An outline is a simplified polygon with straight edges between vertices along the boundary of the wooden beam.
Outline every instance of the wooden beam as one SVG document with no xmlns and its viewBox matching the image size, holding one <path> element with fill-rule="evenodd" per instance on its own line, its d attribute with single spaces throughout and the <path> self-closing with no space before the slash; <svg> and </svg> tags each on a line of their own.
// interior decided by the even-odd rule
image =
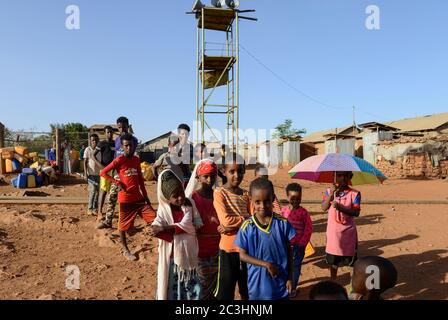
<svg viewBox="0 0 448 320">
<path fill-rule="evenodd" d="M 55 136 L 56 144 L 55 149 L 56 147 L 55 153 L 56 151 L 56 163 L 59 168 L 59 169 L 62 173 L 61 162 L 61 130 L 58 128 L 56 128 Z"/>
<path fill-rule="evenodd" d="M 4 148 L 5 146 L 5 127 L 1 122 L 0 124 L 0 148 Z M 0 174 L 5 174 L 6 168 L 5 162 L 0 156 Z"/>
</svg>

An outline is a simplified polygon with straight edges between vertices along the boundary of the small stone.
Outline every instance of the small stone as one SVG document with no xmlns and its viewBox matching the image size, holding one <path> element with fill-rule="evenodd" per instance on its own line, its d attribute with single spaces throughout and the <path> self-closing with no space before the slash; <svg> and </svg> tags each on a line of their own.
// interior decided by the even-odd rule
<svg viewBox="0 0 448 320">
<path fill-rule="evenodd" d="M 95 270 L 98 272 L 101 272 L 106 270 L 109 269 L 109 266 L 105 264 L 99 264 L 95 266 Z"/>
<path fill-rule="evenodd" d="M 67 264 L 64 262 L 59 262 L 61 263 L 56 263 L 55 262 L 54 267 L 59 268 L 64 268 Z"/>
<path fill-rule="evenodd" d="M 79 222 L 79 219 L 78 218 L 70 217 L 69 216 L 68 221 L 71 225 L 72 224 Z"/>
<path fill-rule="evenodd" d="M 126 277 L 123 278 L 122 281 L 123 284 L 131 280 L 130 278 L 126 276 Z"/>
</svg>

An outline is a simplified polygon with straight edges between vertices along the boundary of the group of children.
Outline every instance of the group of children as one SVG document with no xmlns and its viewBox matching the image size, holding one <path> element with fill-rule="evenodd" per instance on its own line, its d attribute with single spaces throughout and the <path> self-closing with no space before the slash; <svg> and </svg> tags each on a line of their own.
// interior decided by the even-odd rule
<svg viewBox="0 0 448 320">
<path fill-rule="evenodd" d="M 135 154 L 136 140 L 130 133 L 122 132 L 119 145 L 122 154 L 115 155 L 108 165 L 94 159 L 92 166 L 101 166 L 99 174 L 104 181 L 99 184 L 110 184 L 118 193 L 118 201 L 120 210 L 118 228 L 120 232 L 123 256 L 132 262 L 138 258 L 130 252 L 126 242 L 126 233 L 133 225 L 137 215 L 141 216 L 147 225 L 147 234 L 159 239 L 159 254 L 156 298 L 160 300 L 234 300 L 237 284 L 241 300 L 287 300 L 296 296 L 306 247 L 310 241 L 312 233 L 312 222 L 308 211 L 301 206 L 302 190 L 298 183 L 289 184 L 285 189 L 289 204 L 282 208 L 276 196 L 266 168 L 262 166 L 257 166 L 256 175 L 247 191 L 241 188 L 246 169 L 244 159 L 236 153 L 228 153 L 217 163 L 216 158 L 206 158 L 196 164 L 187 184 L 172 168 L 167 168 L 158 173 L 157 193 L 158 209 L 154 210 L 148 197 L 140 167 L 140 160 Z M 330 266 L 332 280 L 336 279 L 338 267 L 359 265 L 360 270 L 365 264 L 362 259 L 357 261 L 357 234 L 354 218 L 359 216 L 361 197 L 359 192 L 349 187 L 351 172 L 339 172 L 336 177 L 336 185 L 325 192 L 322 209 L 328 213 L 326 260 Z M 348 294 L 332 282 L 317 285 L 312 291 L 311 299 L 332 298 L 346 298 Z M 353 294 L 366 298 L 379 297 L 366 289 L 361 279 L 367 275 L 355 268 L 352 283 Z M 98 184 L 97 175 L 88 175 L 89 185 Z M 100 223 L 100 227 L 111 227 L 112 220 L 108 218 Z M 86 149 L 86 160 L 96 156 L 94 151 Z M 91 136 L 91 149 L 96 150 L 97 137 Z M 389 288 L 395 285 L 392 276 L 386 282 Z M 390 265 L 385 272 L 390 274 Z"/>
</svg>

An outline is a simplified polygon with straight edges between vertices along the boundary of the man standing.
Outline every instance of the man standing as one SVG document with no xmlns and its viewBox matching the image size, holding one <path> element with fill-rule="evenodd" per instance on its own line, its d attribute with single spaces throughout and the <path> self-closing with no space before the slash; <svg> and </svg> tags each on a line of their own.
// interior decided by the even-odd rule
<svg viewBox="0 0 448 320">
<path fill-rule="evenodd" d="M 191 176 L 191 172 L 190 168 L 193 158 L 193 145 L 188 141 L 190 133 L 190 127 L 186 124 L 179 124 L 178 129 L 179 143 L 177 148 L 179 157 L 181 160 L 180 166 L 181 166 L 183 173 L 183 180 L 185 185 L 187 184 Z"/>
<path fill-rule="evenodd" d="M 114 217 L 116 205 L 118 200 L 118 187 L 115 183 L 110 186 L 108 201 L 107 200 L 106 218 L 98 224 L 97 229 L 112 228 L 112 222 Z M 124 117 L 119 117 L 116 122 L 119 132 L 119 136 L 115 140 L 115 159 L 125 154 L 122 148 L 121 136 L 124 134 L 129 133 L 129 122 L 128 118 Z M 134 153 L 139 141 L 132 135 L 132 146 Z M 115 179 L 119 179 L 119 177 L 115 171 L 114 176 Z"/>
<path fill-rule="evenodd" d="M 100 155 L 99 157 L 101 160 L 102 169 L 109 165 L 115 158 L 115 140 L 113 139 L 114 131 L 110 125 L 105 127 L 106 140 L 101 141 L 98 146 L 95 156 Z M 100 187 L 98 205 L 98 221 L 101 221 L 103 218 L 103 208 L 106 198 L 106 196 L 110 190 L 110 183 L 106 179 L 101 177 L 100 180 Z"/>
<path fill-rule="evenodd" d="M 101 164 L 97 159 L 95 155 L 98 146 L 99 138 L 97 134 L 92 134 L 90 137 L 90 146 L 85 149 L 83 156 L 85 160 L 84 165 L 84 172 L 88 182 L 89 199 L 88 212 L 89 215 L 97 215 L 98 211 L 98 202 L 99 188 L 100 176 L 99 178 L 100 170 L 103 168 Z"/>
<path fill-rule="evenodd" d="M 72 173 L 71 166 L 71 160 L 70 156 L 71 150 L 71 145 L 68 140 L 69 139 L 65 139 L 61 149 L 63 156 L 63 173 L 66 174 L 70 174 Z"/>
<path fill-rule="evenodd" d="M 181 161 L 178 154 L 176 147 L 179 143 L 179 137 L 173 133 L 169 138 L 168 143 L 168 152 L 162 154 L 159 158 L 154 164 L 152 168 L 153 175 L 157 180 L 160 173 L 165 170 L 168 169 L 172 170 L 177 177 L 182 181 L 184 174 L 181 165 Z"/>
</svg>

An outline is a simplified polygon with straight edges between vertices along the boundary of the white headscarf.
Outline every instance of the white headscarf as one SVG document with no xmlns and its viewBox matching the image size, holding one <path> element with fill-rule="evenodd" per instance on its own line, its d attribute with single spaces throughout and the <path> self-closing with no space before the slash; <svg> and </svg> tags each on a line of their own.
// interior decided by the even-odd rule
<svg viewBox="0 0 448 320">
<path fill-rule="evenodd" d="M 197 175 L 197 171 L 199 167 L 202 163 L 207 162 L 213 163 L 214 162 L 212 159 L 208 158 L 202 160 L 197 163 L 193 171 L 188 184 L 185 190 L 185 193 L 186 197 L 191 198 L 193 194 L 196 190 L 200 189 L 201 186 L 198 180 L 196 179 Z M 215 184 L 214 188 L 218 187 L 217 186 L 217 178 Z"/>
<path fill-rule="evenodd" d="M 198 251 L 199 251 L 195 225 L 193 224 L 194 218 L 198 214 L 197 209 L 193 200 L 187 197 L 190 201 L 193 207 L 185 206 L 181 206 L 184 213 L 184 217 L 180 223 L 174 223 L 170 204 L 168 199 L 165 198 L 162 192 L 162 178 L 165 173 L 172 170 L 165 170 L 159 175 L 158 182 L 158 199 L 159 205 L 156 218 L 152 224 L 161 226 L 166 225 L 176 225 L 186 232 L 179 234 L 174 234 L 174 239 L 173 244 L 163 240 L 159 240 L 158 282 L 157 287 L 157 300 L 168 300 L 168 288 L 170 261 L 174 243 L 174 263 L 179 273 L 181 279 L 188 279 L 195 273 L 198 262 Z"/>
</svg>

